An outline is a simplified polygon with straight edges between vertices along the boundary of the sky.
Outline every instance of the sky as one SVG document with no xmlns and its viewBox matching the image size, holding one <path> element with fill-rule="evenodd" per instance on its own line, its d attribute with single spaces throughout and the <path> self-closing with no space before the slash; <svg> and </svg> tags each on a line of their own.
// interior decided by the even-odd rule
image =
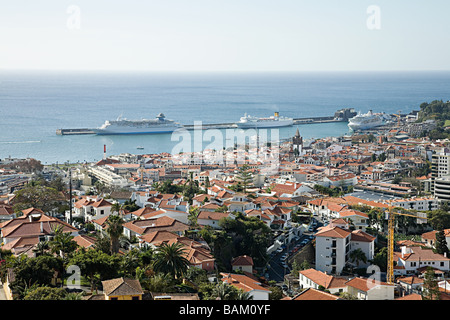
<svg viewBox="0 0 450 320">
<path fill-rule="evenodd" d="M 450 20 L 447 15 L 450 10 L 450 0 L 425 1 L 421 0 L 184 0 L 89 0 L 42 0 L 38 1 L 20 0 L 0 0 L 0 70 L 14 69 L 41 70 L 194 71 L 264 72 L 269 71 L 365 71 L 450 70 Z"/>
</svg>

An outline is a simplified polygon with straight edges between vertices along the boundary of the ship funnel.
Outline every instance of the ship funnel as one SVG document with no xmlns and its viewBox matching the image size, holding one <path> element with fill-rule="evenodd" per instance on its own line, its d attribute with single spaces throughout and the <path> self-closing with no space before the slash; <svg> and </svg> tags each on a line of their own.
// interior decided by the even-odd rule
<svg viewBox="0 0 450 320">
<path fill-rule="evenodd" d="M 275 117 L 279 117 L 279 112 L 275 112 L 274 115 Z"/>
</svg>

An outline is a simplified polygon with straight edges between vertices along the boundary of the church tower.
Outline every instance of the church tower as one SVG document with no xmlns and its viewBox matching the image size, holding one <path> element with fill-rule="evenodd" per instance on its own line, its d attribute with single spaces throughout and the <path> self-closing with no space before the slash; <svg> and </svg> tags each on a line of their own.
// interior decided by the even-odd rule
<svg viewBox="0 0 450 320">
<path fill-rule="evenodd" d="M 299 129 L 297 128 L 295 136 L 292 139 L 292 143 L 294 150 L 296 150 L 298 151 L 298 155 L 303 155 L 303 138 L 300 136 Z M 296 153 L 297 155 L 297 152 Z"/>
</svg>

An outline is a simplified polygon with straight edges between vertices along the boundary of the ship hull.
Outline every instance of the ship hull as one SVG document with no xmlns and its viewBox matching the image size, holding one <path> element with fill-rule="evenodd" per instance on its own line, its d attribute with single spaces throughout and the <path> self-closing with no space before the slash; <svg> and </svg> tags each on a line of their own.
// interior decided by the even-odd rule
<svg viewBox="0 0 450 320">
<path fill-rule="evenodd" d="M 360 130 L 366 130 L 370 129 L 383 125 L 383 121 L 379 121 L 368 124 L 360 123 L 349 123 L 348 126 L 351 130 L 355 131 Z"/>
<path fill-rule="evenodd" d="M 98 135 L 125 135 L 148 134 L 152 134 L 171 133 L 180 128 L 181 127 L 166 127 L 162 128 L 128 128 L 125 130 L 122 128 L 117 128 L 93 129 L 94 132 Z"/>
<path fill-rule="evenodd" d="M 268 128 L 281 127 L 292 126 L 293 124 L 293 120 L 278 120 L 280 121 L 264 122 L 246 122 L 240 123 L 242 122 L 237 122 L 236 124 L 238 128 Z"/>
</svg>

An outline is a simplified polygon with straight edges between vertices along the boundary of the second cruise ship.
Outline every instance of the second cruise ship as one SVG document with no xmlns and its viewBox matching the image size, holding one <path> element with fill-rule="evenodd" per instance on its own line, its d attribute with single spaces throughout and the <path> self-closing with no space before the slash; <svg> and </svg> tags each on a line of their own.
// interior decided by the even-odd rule
<svg viewBox="0 0 450 320">
<path fill-rule="evenodd" d="M 290 126 L 294 124 L 293 118 L 284 117 L 280 117 L 278 112 L 275 112 L 274 116 L 267 117 L 263 118 L 254 117 L 246 114 L 242 117 L 240 119 L 236 124 L 238 128 L 264 128 L 277 127 Z"/>
<path fill-rule="evenodd" d="M 142 134 L 165 133 L 170 133 L 174 131 L 179 128 L 183 127 L 182 125 L 172 120 L 166 119 L 164 114 L 160 112 L 155 119 L 130 120 L 118 118 L 117 120 L 110 121 L 108 120 L 100 127 L 92 130 L 97 134 L 100 135 L 125 134 Z"/>
<path fill-rule="evenodd" d="M 361 130 L 365 130 L 380 126 L 384 124 L 386 119 L 385 120 L 385 115 L 381 113 L 373 113 L 371 109 L 367 113 L 363 114 L 359 114 L 349 119 L 348 127 L 352 130 L 354 131 Z"/>
</svg>

